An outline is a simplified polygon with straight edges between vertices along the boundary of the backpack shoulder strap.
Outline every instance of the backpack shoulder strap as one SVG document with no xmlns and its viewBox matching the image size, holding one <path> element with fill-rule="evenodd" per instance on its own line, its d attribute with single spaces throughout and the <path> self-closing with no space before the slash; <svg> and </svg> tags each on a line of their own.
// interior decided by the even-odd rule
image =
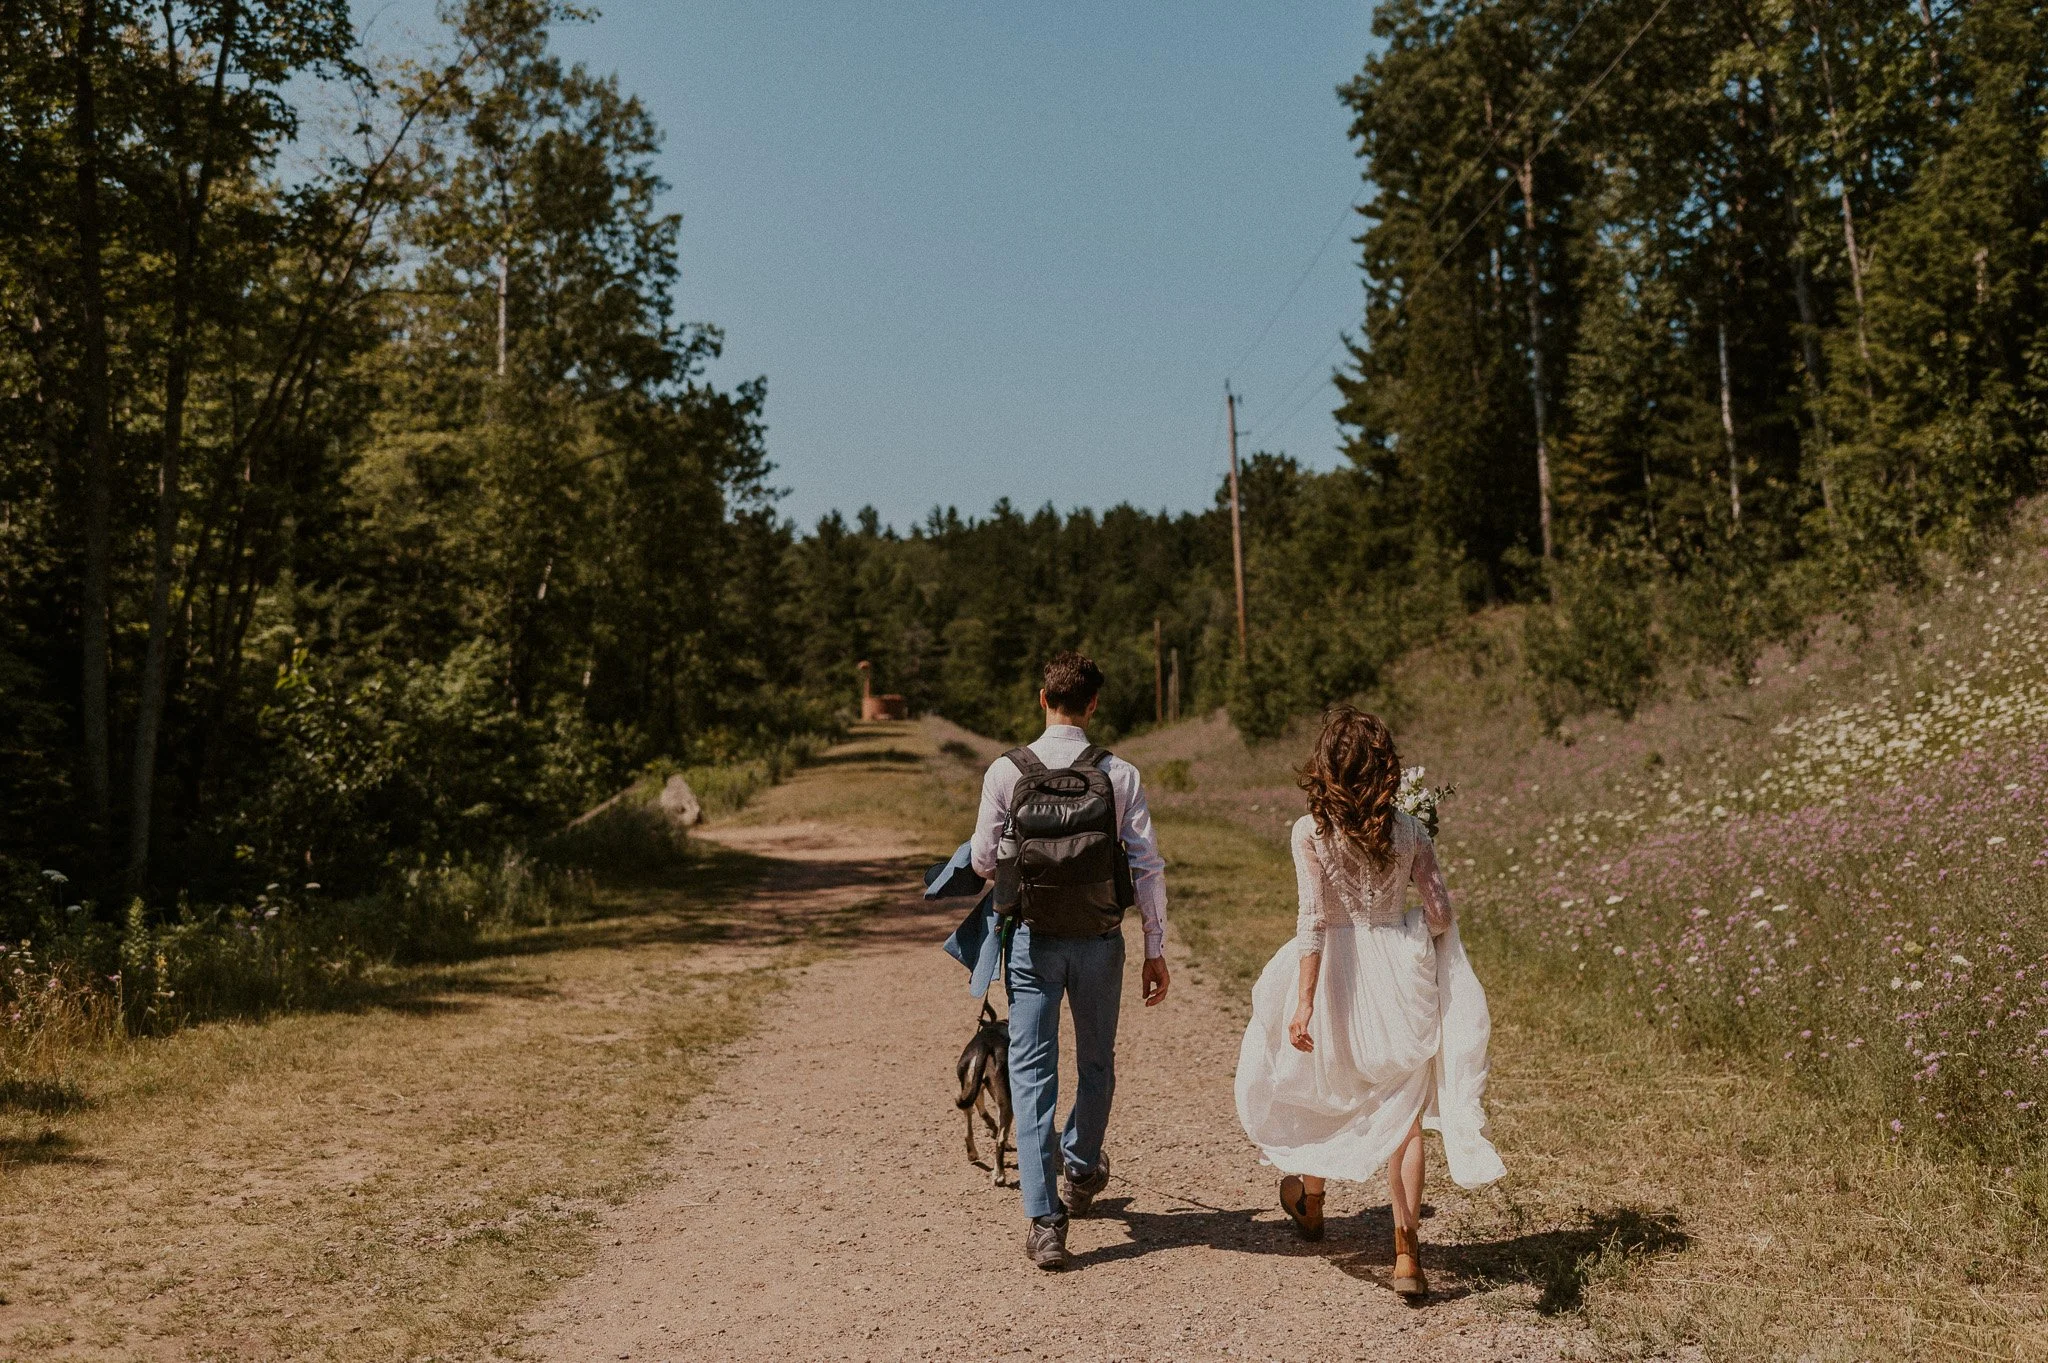
<svg viewBox="0 0 2048 1363">
<path fill-rule="evenodd" d="M 1076 768 L 1090 766 L 1095 766 L 1106 770 L 1106 765 L 1113 755 L 1109 750 L 1091 744 L 1078 755 L 1072 764 Z"/>
<path fill-rule="evenodd" d="M 1008 751 L 1005 756 L 1019 772 L 1020 778 L 1044 773 L 1047 769 L 1037 755 L 1027 747 L 1019 746 Z"/>
</svg>

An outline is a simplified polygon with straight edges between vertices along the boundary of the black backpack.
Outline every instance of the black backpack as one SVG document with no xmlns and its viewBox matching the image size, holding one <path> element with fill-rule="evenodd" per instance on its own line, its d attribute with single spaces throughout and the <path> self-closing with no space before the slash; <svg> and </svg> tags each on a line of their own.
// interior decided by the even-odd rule
<svg viewBox="0 0 2048 1363">
<path fill-rule="evenodd" d="M 999 912 L 1022 919 L 1037 934 L 1056 937 L 1096 937 L 1118 929 L 1125 909 L 1136 902 L 1128 854 L 1120 839 L 1113 787 L 1103 767 L 1112 754 L 1091 744 L 1065 769 L 1049 769 L 1029 748 L 1019 747 L 1005 754 L 1020 773 L 1012 798 L 1009 820 L 998 854 L 996 901 Z"/>
</svg>

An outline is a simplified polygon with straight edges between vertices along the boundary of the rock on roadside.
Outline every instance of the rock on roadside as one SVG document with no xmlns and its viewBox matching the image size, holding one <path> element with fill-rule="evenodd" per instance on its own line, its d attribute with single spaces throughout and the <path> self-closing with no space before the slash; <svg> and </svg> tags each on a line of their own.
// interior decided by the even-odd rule
<svg viewBox="0 0 2048 1363">
<path fill-rule="evenodd" d="M 639 804 L 644 808 L 657 808 L 663 819 L 676 829 L 689 829 L 702 821 L 702 804 L 683 776 L 678 773 L 670 775 L 654 801 L 637 800 L 643 787 L 637 782 L 573 819 L 567 827 L 573 829 L 592 823 L 613 812 Z"/>
<path fill-rule="evenodd" d="M 702 806 L 686 780 L 679 772 L 670 776 L 663 787 L 658 800 L 660 808 L 671 823 L 680 828 L 692 828 L 702 820 Z"/>
</svg>

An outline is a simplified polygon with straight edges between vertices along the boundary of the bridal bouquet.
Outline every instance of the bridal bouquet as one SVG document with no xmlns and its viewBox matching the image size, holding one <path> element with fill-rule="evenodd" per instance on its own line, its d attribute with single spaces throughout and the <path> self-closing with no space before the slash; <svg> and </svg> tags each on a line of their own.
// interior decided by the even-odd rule
<svg viewBox="0 0 2048 1363">
<path fill-rule="evenodd" d="M 1403 769 L 1401 780 L 1395 796 L 1396 807 L 1421 821 L 1433 839 L 1438 834 L 1439 806 L 1455 794 L 1456 786 L 1446 785 L 1431 788 L 1423 783 L 1425 769 L 1421 765 Z"/>
</svg>

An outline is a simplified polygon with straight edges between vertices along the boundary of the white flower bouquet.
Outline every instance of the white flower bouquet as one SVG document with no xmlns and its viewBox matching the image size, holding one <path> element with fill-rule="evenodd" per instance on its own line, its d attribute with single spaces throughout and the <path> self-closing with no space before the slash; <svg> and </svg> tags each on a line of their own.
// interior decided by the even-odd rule
<svg viewBox="0 0 2048 1363">
<path fill-rule="evenodd" d="M 1433 839 L 1438 833 L 1440 805 L 1457 793 L 1454 785 L 1431 787 L 1424 784 L 1425 768 L 1421 766 L 1404 768 L 1394 802 L 1396 807 L 1422 822 Z"/>
</svg>

